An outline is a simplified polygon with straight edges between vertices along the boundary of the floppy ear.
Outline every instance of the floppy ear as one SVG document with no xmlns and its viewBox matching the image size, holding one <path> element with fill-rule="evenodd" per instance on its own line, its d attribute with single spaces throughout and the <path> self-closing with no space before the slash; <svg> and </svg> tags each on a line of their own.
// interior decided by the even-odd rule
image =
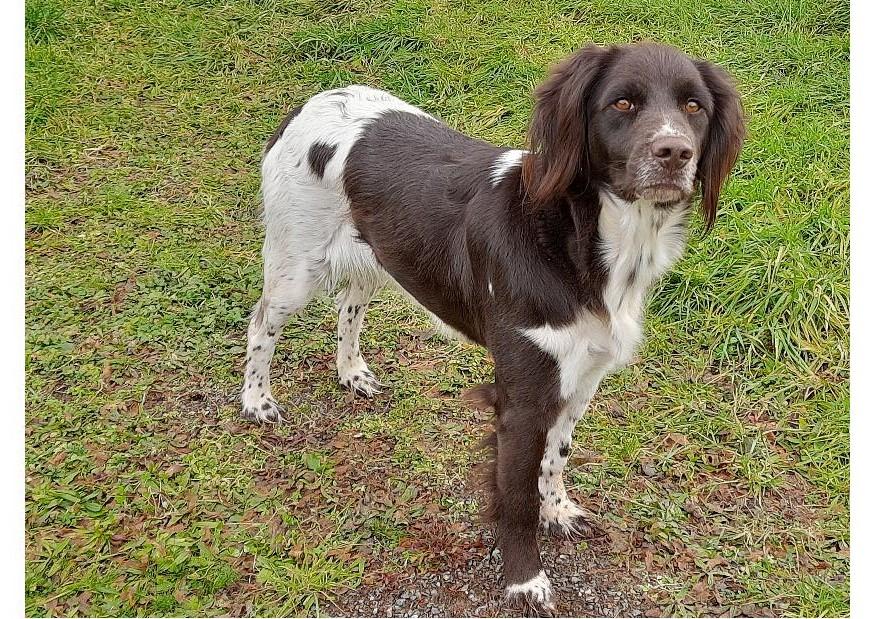
<svg viewBox="0 0 875 619">
<path fill-rule="evenodd" d="M 697 178 L 701 186 L 701 208 L 707 231 L 713 226 L 716 216 L 719 196 L 723 185 L 738 157 L 745 134 L 744 118 L 740 97 L 727 73 L 713 64 L 703 61 L 697 61 L 696 65 L 713 98 L 714 106 L 709 122 L 709 132 L 703 152 L 698 163 Z"/>
<path fill-rule="evenodd" d="M 590 45 L 572 55 L 553 68 L 549 76 L 535 91 L 535 106 L 528 133 L 529 154 L 524 158 L 522 172 L 523 183 L 528 197 L 536 206 L 548 203 L 562 196 L 581 171 L 588 169 L 586 103 L 611 54 L 611 49 Z"/>
</svg>

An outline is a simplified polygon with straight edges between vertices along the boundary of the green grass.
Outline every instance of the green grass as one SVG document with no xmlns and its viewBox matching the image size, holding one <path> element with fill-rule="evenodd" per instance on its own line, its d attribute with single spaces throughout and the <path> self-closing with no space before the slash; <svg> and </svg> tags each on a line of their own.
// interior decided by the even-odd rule
<svg viewBox="0 0 875 619">
<path fill-rule="evenodd" d="M 26 5 L 27 385 L 26 601 L 28 614 L 317 614 L 335 591 L 413 566 L 422 558 L 404 545 L 432 503 L 451 518 L 468 522 L 475 506 L 451 493 L 471 464 L 471 414 L 456 401 L 461 389 L 491 375 L 491 365 L 477 348 L 421 336 L 426 322 L 394 295 L 385 294 L 370 308 L 362 348 L 392 393 L 373 403 L 352 402 L 336 387 L 331 364 L 333 320 L 328 299 L 317 300 L 287 330 L 275 362 L 276 395 L 290 405 L 294 425 L 259 430 L 237 422 L 236 403 L 247 313 L 259 294 L 258 166 L 261 147 L 286 111 L 321 89 L 357 82 L 384 88 L 478 137 L 507 145 L 522 145 L 534 85 L 549 64 L 582 44 L 658 39 L 719 63 L 737 77 L 749 118 L 749 137 L 713 234 L 693 240 L 685 258 L 652 295 L 641 361 L 606 381 L 575 439 L 601 458 L 572 467 L 573 488 L 608 524 L 618 556 L 647 582 L 648 596 L 667 613 L 701 615 L 748 605 L 790 615 L 847 615 L 849 611 L 849 86 L 849 10 L 846 2 L 827 0 L 708 0 L 641 3 L 473 0 L 465 3 L 375 0 L 250 1 L 28 0 Z M 302 426 L 324 441 L 302 442 Z"/>
</svg>

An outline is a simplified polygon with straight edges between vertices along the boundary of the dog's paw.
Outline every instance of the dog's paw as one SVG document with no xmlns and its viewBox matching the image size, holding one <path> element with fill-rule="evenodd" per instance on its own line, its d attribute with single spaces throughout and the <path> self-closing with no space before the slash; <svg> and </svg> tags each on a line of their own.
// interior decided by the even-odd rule
<svg viewBox="0 0 875 619">
<path fill-rule="evenodd" d="M 264 400 L 260 403 L 252 404 L 244 404 L 242 411 L 243 418 L 250 422 L 263 423 L 280 423 L 284 421 L 284 417 L 285 409 L 274 400 L 270 398 Z"/>
<path fill-rule="evenodd" d="M 526 616 L 545 617 L 553 617 L 557 614 L 551 585 L 544 571 L 542 569 L 536 576 L 523 583 L 509 585 L 506 589 L 505 595 L 507 604 L 522 610 Z"/>
<path fill-rule="evenodd" d="M 544 530 L 551 536 L 565 540 L 584 540 L 598 537 L 601 530 L 586 517 L 582 516 L 577 516 L 567 522 L 544 522 Z"/>
<path fill-rule="evenodd" d="M 573 540 L 590 539 L 599 535 L 602 530 L 594 523 L 595 516 L 582 508 L 569 498 L 563 497 L 557 502 L 550 498 L 542 503 L 540 515 L 541 526 L 549 535 L 563 539 Z"/>
<path fill-rule="evenodd" d="M 385 386 L 375 378 L 375 377 L 366 366 L 363 368 L 352 368 L 339 372 L 339 379 L 342 386 L 351 391 L 358 396 L 369 398 L 382 392 L 381 388 Z"/>
</svg>

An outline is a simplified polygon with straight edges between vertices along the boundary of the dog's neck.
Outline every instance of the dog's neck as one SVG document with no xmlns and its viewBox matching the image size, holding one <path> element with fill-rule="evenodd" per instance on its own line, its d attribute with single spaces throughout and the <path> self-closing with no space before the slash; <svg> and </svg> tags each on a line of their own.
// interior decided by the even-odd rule
<svg viewBox="0 0 875 619">
<path fill-rule="evenodd" d="M 640 199 L 630 203 L 605 190 L 599 194 L 600 210 L 598 222 L 599 251 L 603 265 L 607 273 L 602 298 L 616 337 L 623 339 L 637 340 L 640 336 L 643 309 L 647 294 L 653 285 L 681 257 L 686 245 L 690 207 L 689 202 L 668 206 L 656 206 L 651 201 Z M 630 346 L 636 346 L 638 341 L 631 341 Z"/>
</svg>

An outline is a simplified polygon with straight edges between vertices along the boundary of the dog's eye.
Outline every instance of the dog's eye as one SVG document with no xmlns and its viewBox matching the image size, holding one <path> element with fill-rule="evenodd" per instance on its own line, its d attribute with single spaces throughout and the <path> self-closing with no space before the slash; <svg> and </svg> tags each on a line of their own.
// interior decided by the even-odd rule
<svg viewBox="0 0 875 619">
<path fill-rule="evenodd" d="M 684 110 L 688 113 L 693 114 L 698 112 L 701 110 L 701 106 L 699 102 L 694 99 L 691 99 L 686 102 Z"/>
<path fill-rule="evenodd" d="M 635 107 L 633 103 L 629 100 L 624 98 L 620 98 L 612 104 L 615 109 L 625 112 L 630 111 Z"/>
</svg>

